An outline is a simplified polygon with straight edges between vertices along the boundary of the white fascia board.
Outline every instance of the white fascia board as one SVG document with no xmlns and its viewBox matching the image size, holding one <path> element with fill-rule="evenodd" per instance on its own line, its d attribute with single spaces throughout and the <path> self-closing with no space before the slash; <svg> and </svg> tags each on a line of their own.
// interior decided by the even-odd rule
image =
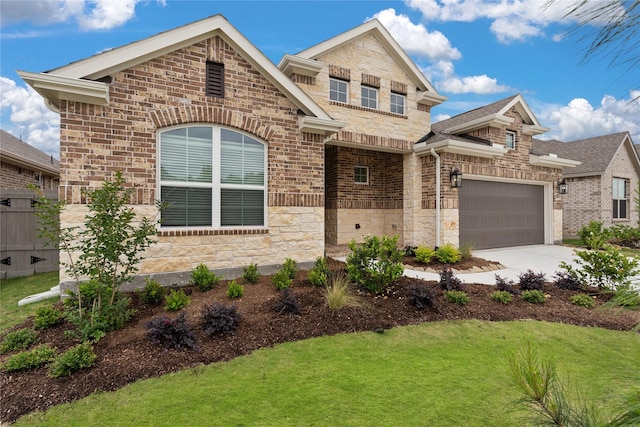
<svg viewBox="0 0 640 427">
<path fill-rule="evenodd" d="M 431 106 L 435 106 L 440 104 L 447 100 L 446 96 L 441 95 L 431 92 L 424 92 L 419 95 L 417 103 Z"/>
<path fill-rule="evenodd" d="M 0 148 L 0 157 L 8 163 L 16 165 L 16 166 L 31 169 L 40 172 L 45 172 L 54 177 L 59 177 L 60 175 L 59 169 L 55 168 L 55 167 L 35 162 L 27 158 L 8 151 Z"/>
<path fill-rule="evenodd" d="M 418 155 L 423 154 L 430 154 L 430 149 L 434 148 L 437 153 L 452 153 L 484 158 L 499 158 L 505 155 L 510 150 L 501 146 L 489 146 L 448 139 L 437 143 L 428 145 L 424 142 L 415 145 L 414 150 Z"/>
<path fill-rule="evenodd" d="M 109 99 L 108 85 L 104 83 L 81 79 L 73 78 L 46 73 L 34 73 L 22 71 L 17 71 L 19 76 L 48 101 L 48 105 L 59 109 L 60 100 L 66 100 L 97 105 L 108 105 Z"/>
<path fill-rule="evenodd" d="M 523 133 L 527 135 L 537 135 L 542 134 L 550 130 L 550 128 L 542 127 L 543 126 L 533 125 L 523 124 Z"/>
<path fill-rule="evenodd" d="M 507 126 L 512 123 L 516 119 L 499 114 L 494 114 L 487 116 L 483 117 L 446 129 L 447 132 L 453 134 L 457 134 L 466 132 L 472 130 L 485 127 L 500 127 Z"/>
<path fill-rule="evenodd" d="M 575 167 L 581 164 L 583 162 L 568 159 L 560 158 L 554 156 L 546 155 L 541 156 L 530 154 L 530 159 L 529 161 L 531 165 L 562 169 L 566 167 Z"/>
<path fill-rule="evenodd" d="M 336 133 L 347 125 L 346 123 L 330 119 L 325 119 L 309 116 L 302 116 L 299 121 L 299 127 L 302 132 L 305 132 L 329 136 Z"/>
<path fill-rule="evenodd" d="M 543 133 L 550 130 L 541 126 L 536 117 L 531 110 L 521 94 L 519 94 L 498 113 L 500 114 L 504 114 L 510 109 L 515 106 L 519 111 L 525 121 L 528 119 L 532 123 L 530 125 L 534 132 L 538 130 L 544 129 L 544 131 L 538 132 L 535 134 Z M 535 133 L 531 133 L 532 135 Z"/>
<path fill-rule="evenodd" d="M 287 54 L 283 57 L 278 65 L 278 67 L 285 75 L 289 77 L 293 74 L 297 74 L 312 77 L 316 77 L 325 66 L 325 64 L 319 61 L 308 59 Z"/>
</svg>

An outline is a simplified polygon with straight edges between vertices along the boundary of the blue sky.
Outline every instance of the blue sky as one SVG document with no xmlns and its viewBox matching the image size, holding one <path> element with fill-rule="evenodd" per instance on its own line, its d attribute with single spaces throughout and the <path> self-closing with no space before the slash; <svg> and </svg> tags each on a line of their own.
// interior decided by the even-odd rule
<svg viewBox="0 0 640 427">
<path fill-rule="evenodd" d="M 522 94 L 542 125 L 552 129 L 541 137 L 567 141 L 629 130 L 635 143 L 640 142 L 640 69 L 630 71 L 624 66 L 610 66 L 609 58 L 597 57 L 581 62 L 588 43 L 568 33 L 576 22 L 562 17 L 568 7 L 577 0 L 561 0 L 554 8 L 544 9 L 545 0 L 499 0 L 313 1 L 49 0 L 0 0 L 0 127 L 50 154 L 58 156 L 59 118 L 44 106 L 41 98 L 18 77 L 16 70 L 41 72 L 216 14 L 221 14 L 277 65 L 284 54 L 293 54 L 348 30 L 374 17 L 382 22 L 441 94 L 449 100 L 432 110 L 432 122 L 437 121 L 518 93 Z"/>
</svg>

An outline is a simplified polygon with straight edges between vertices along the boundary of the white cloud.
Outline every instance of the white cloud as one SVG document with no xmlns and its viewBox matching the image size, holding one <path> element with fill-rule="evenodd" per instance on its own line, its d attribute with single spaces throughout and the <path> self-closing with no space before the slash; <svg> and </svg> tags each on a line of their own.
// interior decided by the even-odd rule
<svg viewBox="0 0 640 427">
<path fill-rule="evenodd" d="M 426 20 L 470 22 L 482 19 L 487 19 L 491 21 L 490 29 L 500 43 L 508 43 L 544 35 L 543 29 L 551 23 L 558 22 L 568 23 L 574 21 L 573 17 L 567 18 L 566 15 L 575 5 L 580 4 L 583 0 L 567 0 L 557 1 L 547 5 L 547 1 L 539 0 L 503 0 L 499 1 L 491 0 L 405 0 L 406 4 L 411 8 L 419 11 Z M 597 1 L 592 6 L 587 3 L 587 7 L 596 8 Z"/>
<path fill-rule="evenodd" d="M 452 46 L 450 42 L 443 33 L 436 31 L 430 32 L 423 24 L 415 24 L 405 15 L 397 15 L 395 10 L 391 8 L 376 13 L 373 17 L 380 21 L 407 53 L 432 60 L 452 60 L 461 58 L 461 54 L 459 50 Z"/>
<path fill-rule="evenodd" d="M 440 61 L 422 70 L 425 74 L 434 84 L 439 91 L 455 94 L 465 93 L 486 94 L 491 94 L 504 92 L 512 90 L 508 86 L 504 85 L 498 84 L 497 79 L 489 77 L 485 74 L 473 76 L 460 77 L 455 74 L 454 66 L 452 62 L 448 61 Z"/>
<path fill-rule="evenodd" d="M 13 133 L 20 136 L 25 141 L 46 153 L 59 157 L 59 116 L 47 108 L 42 97 L 30 87 L 26 88 L 18 85 L 11 79 L 0 76 L 0 110 L 4 116 L 5 110 L 9 110 L 9 117 L 14 126 Z M 6 128 L 7 132 L 13 130 Z"/>
<path fill-rule="evenodd" d="M 111 29 L 122 25 L 134 17 L 136 5 L 145 0 L 32 0 L 28 1 L 20 0 L 3 0 L 0 22 L 2 26 L 18 22 L 27 21 L 37 25 L 45 25 L 66 22 L 74 18 L 82 30 L 98 30 Z M 158 4 L 162 6 L 166 5 L 166 0 L 157 0 Z"/>
<path fill-rule="evenodd" d="M 545 137 L 566 141 L 575 140 L 614 133 L 628 131 L 635 143 L 640 143 L 640 95 L 640 91 L 631 91 L 627 99 L 617 99 L 610 95 L 605 95 L 602 99 L 599 106 L 592 106 L 590 102 L 583 98 L 574 98 L 566 106 L 548 105 L 542 108 L 542 113 L 537 116 L 544 126 L 552 128 Z"/>
</svg>

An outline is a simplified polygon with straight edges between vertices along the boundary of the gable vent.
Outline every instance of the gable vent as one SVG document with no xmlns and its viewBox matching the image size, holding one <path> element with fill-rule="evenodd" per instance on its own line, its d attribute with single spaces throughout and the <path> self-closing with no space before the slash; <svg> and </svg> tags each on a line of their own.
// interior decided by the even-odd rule
<svg viewBox="0 0 640 427">
<path fill-rule="evenodd" d="M 207 61 L 206 66 L 206 95 L 209 96 L 221 98 L 224 98 L 224 64 L 210 61 Z"/>
</svg>

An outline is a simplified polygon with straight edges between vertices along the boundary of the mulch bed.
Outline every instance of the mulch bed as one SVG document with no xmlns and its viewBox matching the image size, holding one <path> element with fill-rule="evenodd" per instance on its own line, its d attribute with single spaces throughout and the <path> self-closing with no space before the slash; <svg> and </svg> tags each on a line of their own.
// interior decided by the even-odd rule
<svg viewBox="0 0 640 427">
<path fill-rule="evenodd" d="M 571 304 L 569 299 L 575 292 L 560 290 L 550 283 L 544 285 L 548 300 L 542 305 L 529 304 L 516 297 L 508 306 L 492 301 L 489 296 L 495 290 L 495 286 L 476 284 L 464 285 L 471 302 L 463 307 L 446 301 L 436 283 L 403 277 L 382 295 L 375 296 L 362 293 L 367 308 L 346 308 L 331 311 L 325 304 L 321 288 L 313 287 L 306 278 L 306 271 L 300 271 L 294 281 L 292 289 L 299 301 L 301 312 L 297 315 L 275 312 L 272 307 L 278 295 L 270 276 L 261 276 L 259 284 L 245 284 L 245 295 L 234 302 L 227 297 L 225 283 L 206 293 L 189 287 L 185 289 L 191 293 L 191 304 L 184 309 L 200 348 L 198 352 L 190 351 L 165 350 L 149 341 L 144 326 L 153 317 L 163 315 L 177 317 L 178 313 L 166 313 L 161 306 L 145 305 L 136 294 L 131 294 L 132 307 L 138 310 L 134 318 L 124 329 L 109 333 L 95 345 L 97 361 L 95 366 L 62 379 L 50 379 L 45 368 L 22 372 L 0 373 L 2 405 L 0 419 L 4 422 L 12 422 L 22 415 L 35 411 L 43 411 L 52 406 L 82 398 L 98 391 L 113 391 L 137 380 L 159 376 L 197 365 L 226 361 L 264 347 L 270 347 L 279 343 L 347 332 L 372 331 L 406 325 L 457 319 L 477 319 L 489 321 L 536 320 L 606 328 L 614 330 L 630 330 L 640 322 L 640 312 L 613 313 L 609 311 L 582 308 Z M 242 318 L 239 328 L 229 335 L 212 338 L 206 336 L 198 329 L 201 307 L 214 302 L 237 305 Z M 427 283 L 436 293 L 436 307 L 418 310 L 408 300 L 408 287 L 416 283 Z M 64 335 L 64 331 L 70 328 L 70 324 L 63 324 L 50 329 L 38 331 L 39 343 L 49 343 L 61 352 L 78 343 Z M 330 259 L 330 269 L 341 269 L 344 264 Z M 606 296 L 596 295 L 597 306 L 605 303 Z M 31 327 L 33 323 L 31 318 L 26 323 L 15 328 Z M 3 363 L 12 353 L 1 356 Z"/>
</svg>

